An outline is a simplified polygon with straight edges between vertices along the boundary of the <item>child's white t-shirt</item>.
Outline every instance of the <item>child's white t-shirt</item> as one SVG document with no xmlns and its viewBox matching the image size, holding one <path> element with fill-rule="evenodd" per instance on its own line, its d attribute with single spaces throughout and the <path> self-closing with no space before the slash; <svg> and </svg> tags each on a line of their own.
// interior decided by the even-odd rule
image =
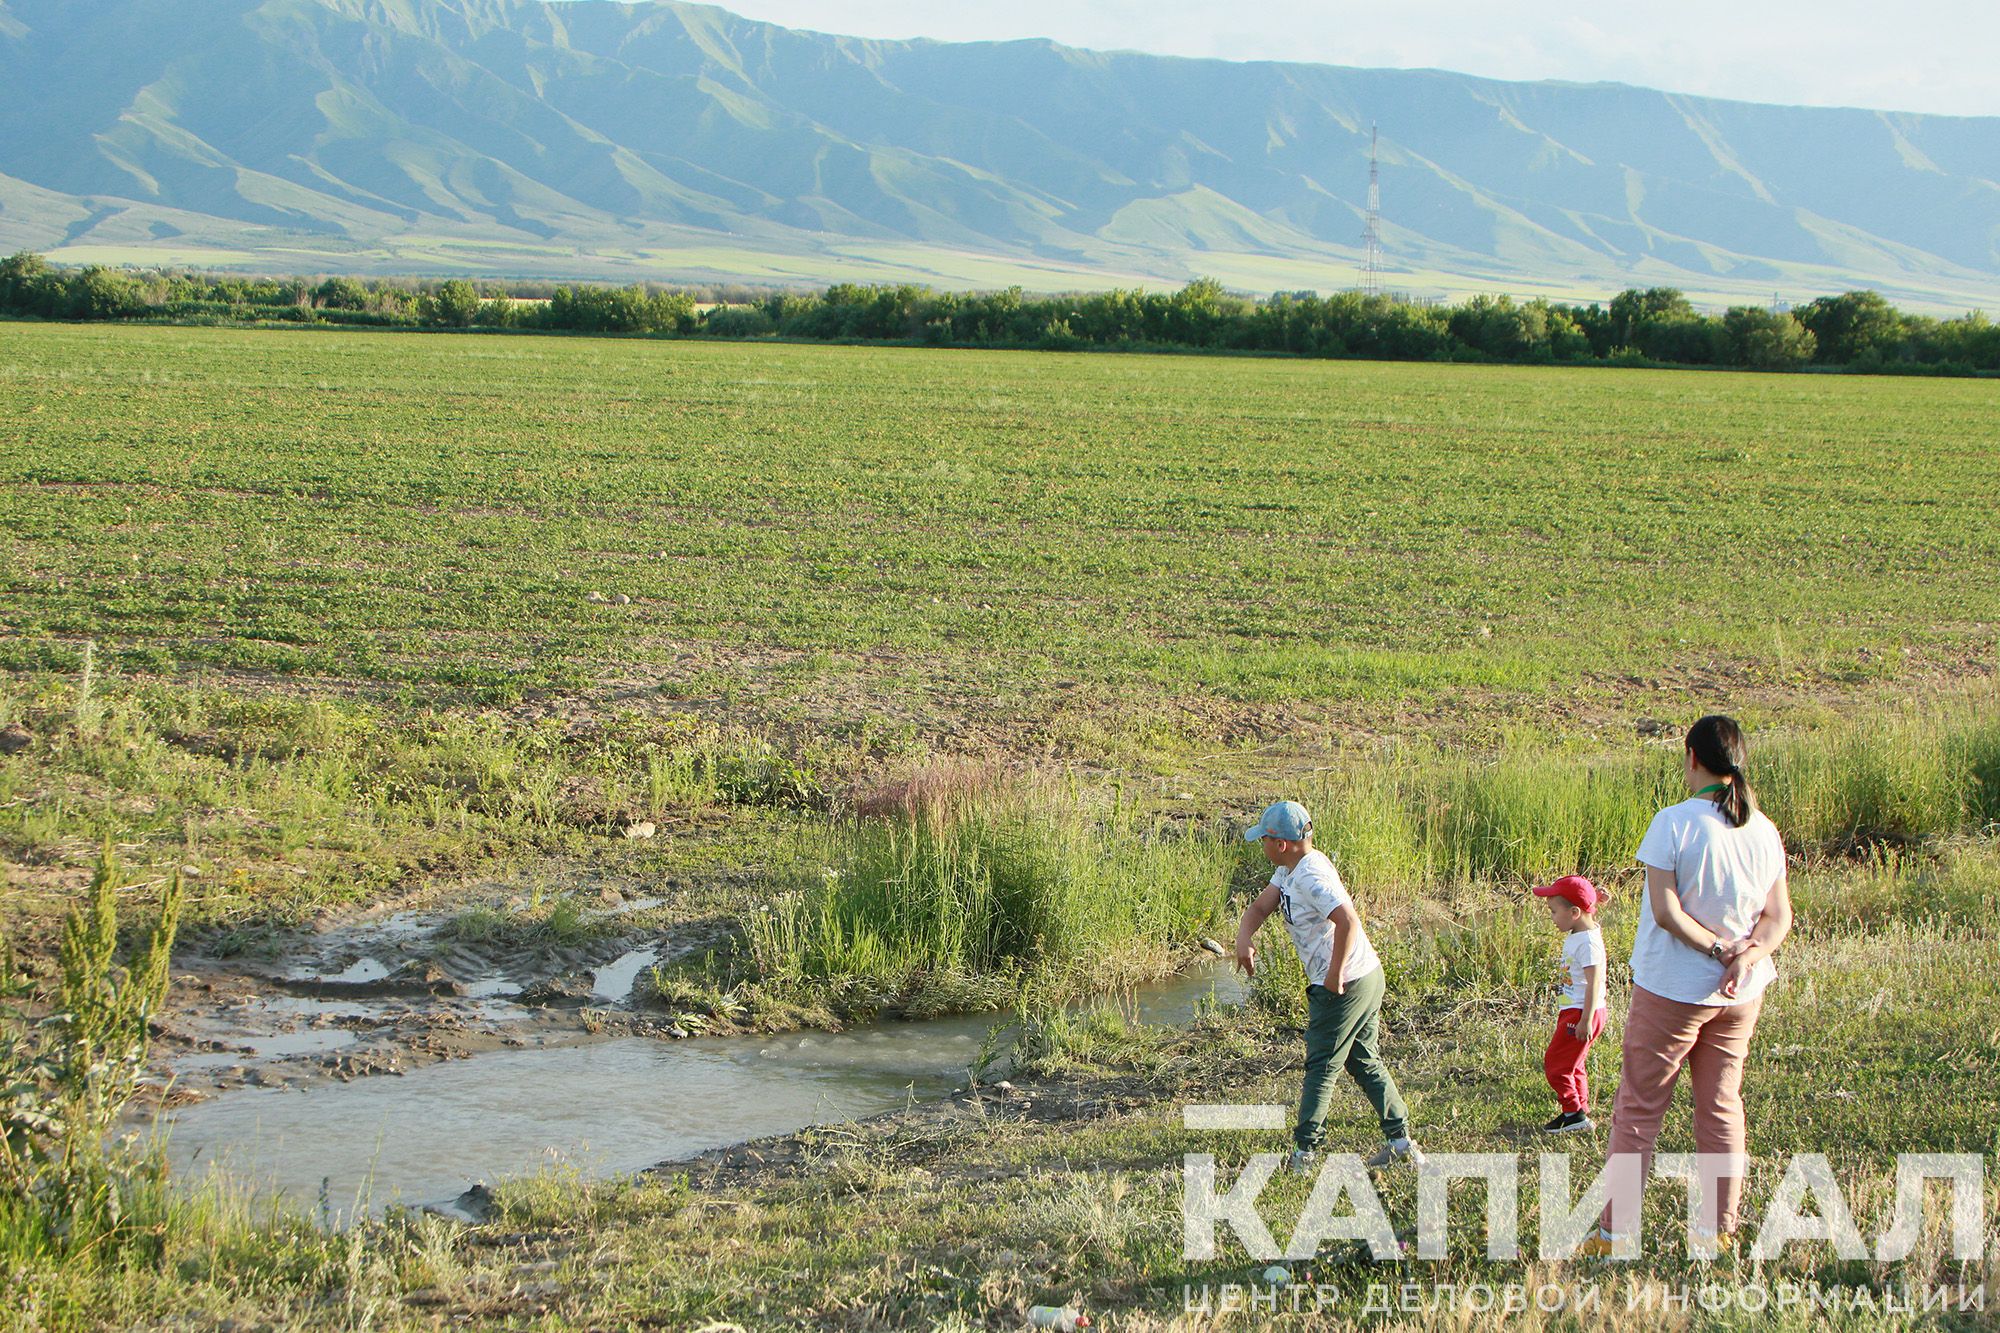
<svg viewBox="0 0 2000 1333">
<path fill-rule="evenodd" d="M 1732 827 L 1708 796 L 1697 796 L 1657 812 L 1636 853 L 1643 865 L 1673 872 L 1683 911 L 1727 942 L 1746 936 L 1758 920 L 1772 889 L 1785 870 L 1785 853 L 1778 830 L 1762 812 L 1754 813 L 1741 828 Z M 1719 992 L 1726 966 L 1675 937 L 1656 923 L 1649 906 L 1639 911 L 1632 963 L 1634 984 L 1664 998 L 1687 1004 L 1730 1006 L 1754 1000 L 1775 978 L 1777 970 L 1768 956 L 1754 966 L 1733 998 Z"/>
<path fill-rule="evenodd" d="M 1352 901 L 1329 857 L 1317 849 L 1306 854 L 1294 869 L 1277 868 L 1270 883 L 1281 891 L 1280 908 L 1309 983 L 1325 986 L 1334 947 L 1333 912 Z M 1342 977 L 1343 986 L 1375 971 L 1381 964 L 1364 928 L 1358 925 Z"/>
<path fill-rule="evenodd" d="M 1586 929 L 1566 933 L 1562 951 L 1562 959 L 1567 975 L 1567 983 L 1562 991 L 1560 1009 L 1581 1009 L 1587 996 L 1587 984 L 1583 969 L 1594 966 L 1600 969 L 1600 980 L 1607 961 L 1607 952 L 1600 929 L 1594 926 Z M 1608 985 L 1600 994 L 1600 1008 L 1608 1008 Z"/>
</svg>

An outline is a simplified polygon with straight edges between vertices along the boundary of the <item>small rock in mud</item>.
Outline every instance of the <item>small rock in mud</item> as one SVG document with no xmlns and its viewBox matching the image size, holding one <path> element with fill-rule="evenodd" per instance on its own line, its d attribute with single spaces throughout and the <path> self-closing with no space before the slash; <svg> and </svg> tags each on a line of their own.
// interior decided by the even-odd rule
<svg viewBox="0 0 2000 1333">
<path fill-rule="evenodd" d="M 32 733 L 18 723 L 13 723 L 0 730 L 0 754 L 13 755 L 25 750 L 32 742 Z"/>
<path fill-rule="evenodd" d="M 566 978 L 547 978 L 532 983 L 522 989 L 517 1001 L 520 1005 L 531 1007 L 570 1006 L 585 1004 L 593 998 L 588 979 Z"/>
<path fill-rule="evenodd" d="M 493 1196 L 489 1188 L 483 1183 L 475 1183 L 454 1200 L 454 1206 L 465 1213 L 476 1221 L 485 1221 L 492 1211 L 494 1206 Z"/>
<path fill-rule="evenodd" d="M 415 980 L 426 986 L 447 988 L 441 993 L 457 993 L 457 984 L 436 964 L 428 961 L 414 960 L 397 970 L 393 976 Z"/>
</svg>

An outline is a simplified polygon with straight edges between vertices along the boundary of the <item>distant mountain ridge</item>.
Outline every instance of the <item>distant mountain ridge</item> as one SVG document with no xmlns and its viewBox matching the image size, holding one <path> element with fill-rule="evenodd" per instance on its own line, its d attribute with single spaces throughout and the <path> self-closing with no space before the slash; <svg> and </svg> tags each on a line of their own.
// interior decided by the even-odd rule
<svg viewBox="0 0 2000 1333">
<path fill-rule="evenodd" d="M 1453 74 L 1094 53 L 1037 41 L 977 44 L 876 41 L 798 32 L 692 4 L 457 0 L 0 0 L 0 249 L 41 248 L 61 259 L 178 261 L 277 269 L 768 279 L 915 277 L 956 285 L 1073 287 L 1210 274 L 1251 289 L 1351 285 L 1363 223 L 1369 125 L 1379 123 L 1390 287 L 1572 291 L 1665 283 L 1700 293 L 1800 297 L 1865 284 L 1917 306 L 1990 303 L 2000 291 L 2000 120 L 1737 104 L 1612 85 L 1515 84 Z"/>
</svg>

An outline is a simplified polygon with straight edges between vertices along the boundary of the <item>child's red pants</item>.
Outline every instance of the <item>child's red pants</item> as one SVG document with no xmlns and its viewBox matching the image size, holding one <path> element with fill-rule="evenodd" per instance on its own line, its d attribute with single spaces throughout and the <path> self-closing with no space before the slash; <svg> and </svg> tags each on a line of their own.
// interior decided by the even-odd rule
<svg viewBox="0 0 2000 1333">
<path fill-rule="evenodd" d="M 1589 1087 L 1585 1065 L 1588 1049 L 1602 1030 L 1608 1017 L 1608 1009 L 1600 1008 L 1592 1015 L 1589 1040 L 1578 1040 L 1572 1032 L 1581 1015 L 1581 1009 L 1568 1008 L 1561 1011 L 1545 1055 L 1545 1073 L 1564 1113 L 1587 1112 L 1589 1108 Z"/>
</svg>

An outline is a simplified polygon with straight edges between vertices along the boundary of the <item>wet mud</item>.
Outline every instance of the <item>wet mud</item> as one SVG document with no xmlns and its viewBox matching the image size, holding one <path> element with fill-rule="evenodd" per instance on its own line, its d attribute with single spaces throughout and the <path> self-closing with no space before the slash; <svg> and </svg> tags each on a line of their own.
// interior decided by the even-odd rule
<svg viewBox="0 0 2000 1333">
<path fill-rule="evenodd" d="M 462 938 L 458 926 L 472 902 L 436 905 L 305 930 L 272 933 L 251 950 L 194 937 L 176 954 L 170 998 L 153 1030 L 148 1087 L 151 1102 L 183 1107 L 240 1088 L 286 1088 L 379 1075 L 400 1075 L 431 1064 L 507 1049 L 539 1048 L 624 1037 L 681 1038 L 686 1033 L 646 1004 L 650 968 L 714 946 L 731 933 L 728 923 L 715 920 L 671 923 L 655 920 L 657 901 L 643 899 L 593 913 L 587 941 L 566 945 Z"/>
<path fill-rule="evenodd" d="M 649 970 L 727 942 L 734 927 L 720 918 L 676 922 L 644 900 L 598 911 L 569 944 L 465 928 L 465 907 L 428 906 L 271 937 L 258 950 L 220 954 L 198 939 L 177 956 L 172 995 L 153 1042 L 149 1115 L 158 1113 L 177 1175 L 192 1180 L 215 1166 L 258 1194 L 284 1197 L 333 1221 L 399 1203 L 466 1212 L 452 1201 L 491 1182 L 551 1169 L 594 1177 L 630 1172 L 820 1125 L 855 1122 L 946 1099 L 975 1080 L 1002 1076 L 1010 1014 L 885 1022 L 849 1031 L 702 1035 L 683 1028 L 653 997 Z M 1220 960 L 1195 952 L 1191 973 L 1130 997 L 1134 1015 L 1152 1022 L 1185 1022 L 1199 1002 L 1241 995 Z"/>
</svg>

